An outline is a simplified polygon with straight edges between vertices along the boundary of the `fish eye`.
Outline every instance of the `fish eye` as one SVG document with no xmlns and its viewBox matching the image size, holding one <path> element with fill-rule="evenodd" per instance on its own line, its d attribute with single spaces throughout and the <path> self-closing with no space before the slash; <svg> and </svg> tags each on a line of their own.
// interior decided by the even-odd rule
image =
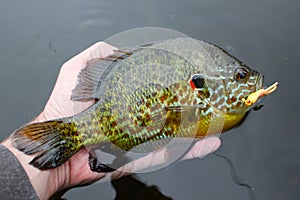
<svg viewBox="0 0 300 200">
<path fill-rule="evenodd" d="M 193 90 L 194 89 L 200 89 L 204 88 L 205 84 L 205 81 L 203 76 L 199 74 L 195 74 L 191 76 L 190 80 L 190 84 Z"/>
<path fill-rule="evenodd" d="M 237 68 L 234 73 L 234 77 L 236 81 L 241 82 L 245 82 L 247 81 L 249 77 L 249 73 L 248 70 L 247 70 L 244 68 Z"/>
</svg>

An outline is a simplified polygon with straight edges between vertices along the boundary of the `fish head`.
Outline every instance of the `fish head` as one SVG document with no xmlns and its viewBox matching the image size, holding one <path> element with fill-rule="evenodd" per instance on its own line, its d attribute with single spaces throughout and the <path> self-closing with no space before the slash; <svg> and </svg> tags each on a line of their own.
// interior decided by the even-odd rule
<svg viewBox="0 0 300 200">
<path fill-rule="evenodd" d="M 224 113 L 231 114 L 241 114 L 245 113 L 250 110 L 253 106 L 249 106 L 244 103 L 244 99 L 248 97 L 251 94 L 263 88 L 263 84 L 264 76 L 258 72 L 252 69 L 245 64 L 240 62 L 234 62 L 218 68 L 216 73 L 215 68 L 207 69 L 205 75 L 192 75 L 190 82 L 191 86 L 194 87 L 197 94 L 202 100 L 212 107 Z"/>
</svg>

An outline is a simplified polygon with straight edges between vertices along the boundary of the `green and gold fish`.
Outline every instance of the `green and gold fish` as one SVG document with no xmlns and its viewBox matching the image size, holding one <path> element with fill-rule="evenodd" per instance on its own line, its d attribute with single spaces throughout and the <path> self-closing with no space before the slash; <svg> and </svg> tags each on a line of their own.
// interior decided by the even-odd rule
<svg viewBox="0 0 300 200">
<path fill-rule="evenodd" d="M 152 142 L 152 150 L 162 147 L 162 141 L 176 137 L 191 138 L 202 138 L 206 136 L 226 131 L 240 124 L 253 104 L 259 100 L 261 96 L 267 95 L 276 89 L 277 84 L 263 90 L 263 76 L 256 71 L 251 69 L 244 63 L 235 58 L 222 49 L 212 44 L 187 38 L 178 38 L 158 42 L 150 45 L 146 45 L 134 48 L 127 48 L 116 50 L 114 54 L 106 58 L 93 60 L 89 62 L 86 68 L 82 70 L 78 78 L 78 84 L 74 90 L 71 98 L 75 101 L 82 101 L 96 98 L 97 103 L 81 113 L 71 117 L 38 123 L 28 125 L 16 130 L 12 136 L 13 146 L 27 154 L 39 153 L 30 163 L 36 167 L 42 169 L 54 168 L 61 165 L 82 148 L 97 145 L 101 146 L 108 143 L 127 152 L 135 147 L 137 151 L 143 151 L 145 143 Z"/>
</svg>

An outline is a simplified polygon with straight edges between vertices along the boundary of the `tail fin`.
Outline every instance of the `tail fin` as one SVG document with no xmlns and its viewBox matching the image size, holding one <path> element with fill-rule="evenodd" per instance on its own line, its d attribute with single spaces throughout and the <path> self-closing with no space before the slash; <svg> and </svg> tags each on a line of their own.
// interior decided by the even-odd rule
<svg viewBox="0 0 300 200">
<path fill-rule="evenodd" d="M 62 120 L 56 121 L 50 121 L 31 124 L 23 127 L 15 131 L 11 136 L 13 145 L 18 149 L 26 154 L 33 154 L 39 152 L 30 163 L 32 165 L 40 169 L 47 169 L 54 168 L 61 165 L 65 162 L 74 154 L 78 151 L 76 143 L 72 143 L 72 128 L 72 124 L 68 124 L 71 126 L 64 124 Z M 69 135 L 69 137 L 66 136 Z"/>
</svg>

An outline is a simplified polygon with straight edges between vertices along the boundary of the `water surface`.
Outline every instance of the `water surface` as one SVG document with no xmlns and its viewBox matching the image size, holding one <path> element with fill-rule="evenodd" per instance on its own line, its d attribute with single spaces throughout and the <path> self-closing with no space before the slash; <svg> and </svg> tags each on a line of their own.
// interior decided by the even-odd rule
<svg viewBox="0 0 300 200">
<path fill-rule="evenodd" d="M 299 34 L 300 28 L 300 2 L 295 0 L 278 1 L 264 0 L 226 0 L 194 0 L 188 1 L 170 0 L 160 1 L 156 0 L 144 1 L 135 0 L 123 1 L 90 0 L 86 1 L 73 0 L 61 1 L 55 0 L 43 2 L 36 0 L 30 2 L 9 0 L 2 0 L 0 8 L 0 64 L 1 68 L 0 79 L 0 139 L 5 138 L 15 129 L 30 120 L 41 111 L 51 91 L 61 65 L 67 60 L 95 42 L 122 31 L 138 27 L 155 26 L 173 29 L 198 39 L 212 42 L 224 48 L 234 55 L 265 75 L 267 84 L 278 80 L 280 84 L 278 91 L 264 101 L 265 107 L 259 111 L 251 113 L 245 123 L 222 137 L 222 146 L 218 152 L 230 159 L 241 181 L 253 186 L 256 199 L 295 200 L 300 198 L 300 158 L 299 110 L 300 101 L 299 62 L 300 42 Z M 137 175 L 142 187 L 134 191 L 145 195 L 149 193 L 148 186 L 157 185 L 162 199 L 249 199 L 248 190 L 234 182 L 230 167 L 225 160 L 213 154 L 205 158 L 177 163 L 159 171 Z M 65 196 L 68 199 L 113 199 L 116 193 L 112 185 L 109 182 L 70 190 Z M 126 198 L 122 192 L 122 187 L 132 180 L 121 180 L 113 185 L 118 188 L 118 199 Z"/>
</svg>

